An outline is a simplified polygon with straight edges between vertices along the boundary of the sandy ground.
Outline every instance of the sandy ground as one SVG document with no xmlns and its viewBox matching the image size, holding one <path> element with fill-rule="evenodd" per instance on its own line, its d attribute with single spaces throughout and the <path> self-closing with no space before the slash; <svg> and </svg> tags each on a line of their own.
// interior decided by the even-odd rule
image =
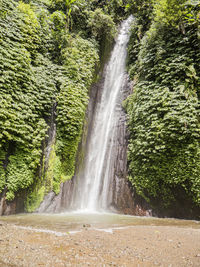
<svg viewBox="0 0 200 267">
<path fill-rule="evenodd" d="M 171 226 L 136 226 L 120 229 L 113 229 L 113 231 L 108 232 L 96 230 L 89 227 L 82 227 L 81 232 L 73 233 L 65 233 L 62 235 L 57 235 L 52 232 L 47 233 L 34 231 L 30 229 L 24 229 L 17 226 L 2 222 L 0 225 L 0 267 L 19 267 L 23 266 L 25 267 L 48 266 L 52 267 L 71 266 L 165 266 L 171 267 L 176 266 L 200 266 L 200 229 L 183 228 L 179 228 Z"/>
</svg>

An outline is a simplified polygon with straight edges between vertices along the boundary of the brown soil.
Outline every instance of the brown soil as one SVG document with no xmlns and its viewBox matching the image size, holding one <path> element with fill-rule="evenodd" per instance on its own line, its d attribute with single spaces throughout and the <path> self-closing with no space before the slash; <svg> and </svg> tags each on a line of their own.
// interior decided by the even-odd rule
<svg viewBox="0 0 200 267">
<path fill-rule="evenodd" d="M 83 228 L 81 232 L 74 234 L 67 233 L 63 236 L 57 236 L 52 233 L 35 232 L 28 229 L 22 229 L 13 225 L 4 223 L 0 223 L 0 266 L 3 267 L 28 267 L 47 266 L 51 267 L 72 266 L 134 266 L 166 266 L 170 267 L 177 266 L 183 267 L 186 266 L 200 266 L 200 229 L 182 228 L 163 226 L 137 226 L 121 229 L 116 229 L 111 233 L 96 230 L 89 228 Z"/>
</svg>

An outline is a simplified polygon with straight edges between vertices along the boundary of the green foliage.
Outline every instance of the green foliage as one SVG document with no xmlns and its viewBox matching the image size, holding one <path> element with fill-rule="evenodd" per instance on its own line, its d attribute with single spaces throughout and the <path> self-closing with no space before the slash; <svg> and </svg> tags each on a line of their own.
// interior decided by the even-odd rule
<svg viewBox="0 0 200 267">
<path fill-rule="evenodd" d="M 70 38 L 68 47 L 62 50 L 63 71 L 68 75 L 65 79 L 61 79 L 61 89 L 57 99 L 58 103 L 57 110 L 57 123 L 59 128 L 58 133 L 58 137 L 59 144 L 57 149 L 58 153 L 62 158 L 63 163 L 62 167 L 66 174 L 66 176 L 71 178 L 74 173 L 76 154 L 80 140 L 84 121 L 86 108 L 88 101 L 88 89 L 92 83 L 96 67 L 98 63 L 97 44 L 94 42 L 83 39 L 80 36 L 75 38 Z"/>
<path fill-rule="evenodd" d="M 41 186 L 41 187 L 38 186 L 34 188 L 35 189 L 31 191 L 28 196 L 25 203 L 25 208 L 27 212 L 33 212 L 38 208 L 44 197 L 45 193 L 45 186 Z"/>
<path fill-rule="evenodd" d="M 9 157 L 9 161 L 10 161 L 6 171 L 6 186 L 8 190 L 6 194 L 6 199 L 10 201 L 11 200 L 13 200 L 15 195 L 14 194 L 21 189 L 25 189 L 29 187 L 33 182 L 34 178 L 34 169 L 31 168 L 31 163 L 32 159 L 30 155 L 19 149 L 17 149 L 17 152 L 13 155 Z"/>
<path fill-rule="evenodd" d="M 31 211 L 37 208 L 41 201 L 38 201 L 34 198 L 37 198 L 36 191 L 40 190 L 45 193 L 43 195 L 51 190 L 58 194 L 60 190 L 60 183 L 73 177 L 75 168 L 75 163 L 78 147 L 81 137 L 83 125 L 85 117 L 85 113 L 88 101 L 88 89 L 93 81 L 94 73 L 98 62 L 97 43 L 94 41 L 85 40 L 80 37 L 73 37 L 68 34 L 68 46 L 62 50 L 61 55 L 63 66 L 54 70 L 57 71 L 56 82 L 60 89 L 56 99 L 57 103 L 57 116 L 56 120 L 57 124 L 57 133 L 56 144 L 51 147 L 51 151 L 46 172 L 44 172 L 42 180 L 36 182 L 36 184 L 28 195 L 26 202 L 26 210 Z M 43 191 L 43 187 L 45 188 L 45 192 Z M 42 197 L 42 192 L 40 196 Z"/>
<path fill-rule="evenodd" d="M 52 97 L 51 92 L 56 89 L 54 84 L 49 81 L 49 71 L 44 69 L 44 65 L 37 66 L 38 59 L 41 55 L 37 52 L 40 46 L 40 39 L 38 35 L 39 24 L 36 16 L 30 5 L 19 2 L 19 4 L 13 2 L 3 1 L 2 10 L 6 12 L 7 16 L 2 20 L 0 20 L 1 43 L 0 50 L 0 101 L 1 105 L 0 114 L 0 145 L 1 153 L 7 154 L 5 147 L 12 142 L 13 150 L 16 154 L 9 156 L 8 165 L 6 172 L 1 172 L 1 181 L 6 187 L 8 191 L 6 196 L 8 200 L 12 200 L 15 193 L 30 186 L 33 182 L 34 176 L 39 165 L 42 151 L 41 148 L 41 143 L 44 138 L 47 131 L 47 124 L 44 118 L 52 104 Z M 1 158 L 1 166 L 4 161 Z M 35 66 L 31 65 L 34 60 Z M 44 92 L 48 92 L 47 96 Z"/>
<path fill-rule="evenodd" d="M 27 194 L 26 207 L 27 211 L 32 211 L 37 208 L 46 193 L 51 190 L 59 193 L 60 183 L 73 176 L 75 165 L 75 161 L 82 131 L 88 99 L 88 89 L 93 81 L 95 72 L 99 63 L 98 48 L 99 44 L 93 39 L 82 38 L 77 34 L 70 33 L 66 27 L 66 21 L 76 13 L 76 5 L 79 14 L 82 7 L 87 5 L 85 1 L 69 1 L 56 1 L 54 8 L 51 1 L 45 0 L 23 1 L 1 0 L 0 27 L 0 135 L 0 192 L 7 190 L 6 197 L 9 201 L 13 200 L 17 193 L 26 190 Z M 44 168 L 44 152 L 46 144 L 48 128 L 51 121 L 51 111 L 53 106 L 57 106 L 56 117 L 57 136 L 52 147 L 50 158 L 46 159 L 48 167 Z M 89 29 L 88 17 L 89 7 L 83 16 L 86 22 L 84 27 Z M 59 3 L 64 5 L 57 9 Z"/>
<path fill-rule="evenodd" d="M 199 178 L 200 148 L 198 140 L 200 133 L 198 115 L 197 111 L 199 106 L 197 98 L 189 97 L 186 101 L 184 93 L 177 90 L 176 92 L 170 92 L 169 88 L 160 86 L 159 84 L 147 82 L 138 84 L 135 89 L 133 94 L 129 100 L 128 109 L 128 113 L 131 114 L 130 126 L 131 136 L 129 148 L 129 160 L 131 161 L 129 167 L 132 177 L 132 182 L 138 192 L 148 199 L 148 197 L 160 197 L 166 205 L 167 198 L 175 200 L 175 188 L 181 186 L 190 194 L 193 199 L 199 202 L 199 188 L 193 185 L 200 182 Z"/>
<path fill-rule="evenodd" d="M 69 26 L 71 16 L 72 8 L 73 4 L 77 1 L 75 0 L 65 0 L 66 11 L 68 20 L 68 24 Z"/>
<path fill-rule="evenodd" d="M 176 5 L 170 7 L 174 10 L 169 9 L 163 4 L 163 11 L 166 7 L 166 12 L 164 16 L 167 20 L 157 23 L 157 15 L 146 33 L 141 34 L 141 26 L 137 24 L 134 26 L 129 46 L 129 70 L 136 83 L 133 93 L 127 100 L 125 104 L 129 117 L 129 126 L 130 134 L 128 158 L 129 160 L 129 178 L 136 190 L 138 194 L 142 195 L 146 200 L 165 206 L 172 206 L 180 196 L 191 201 L 196 205 L 200 205 L 200 134 L 200 121 L 199 116 L 200 100 L 200 70 L 199 65 L 200 55 L 197 24 L 186 20 L 184 27 L 184 32 L 179 28 L 180 18 L 179 13 L 176 11 L 177 16 L 172 22 L 171 17 L 180 3 L 176 1 Z M 157 9 L 158 5 L 154 8 Z"/>
<path fill-rule="evenodd" d="M 65 26 L 69 29 L 70 29 L 70 24 L 71 24 L 70 22 L 72 18 L 71 17 L 72 9 L 77 0 L 51 0 L 51 7 L 56 10 L 59 9 L 63 11 L 64 11 L 66 18 Z"/>
<path fill-rule="evenodd" d="M 65 27 L 66 21 L 66 15 L 61 11 L 54 11 L 56 12 L 52 13 L 50 17 L 52 22 L 53 22 L 54 27 L 52 31 L 53 38 L 55 43 L 55 51 L 52 51 L 52 55 L 54 55 L 54 59 L 58 62 L 60 61 L 60 54 L 62 47 L 66 46 L 67 40 L 66 36 L 65 35 L 66 31 Z"/>
<path fill-rule="evenodd" d="M 44 180 L 45 184 L 45 188 L 47 193 L 51 190 L 52 190 L 57 194 L 59 193 L 60 189 L 60 184 L 65 180 L 62 180 L 62 171 L 61 167 L 62 165 L 60 160 L 58 156 L 56 156 L 55 147 L 55 145 L 53 145 L 51 149 L 51 150 L 48 163 L 47 170 L 45 174 L 45 176 L 46 176 Z"/>
<path fill-rule="evenodd" d="M 150 25 L 153 13 L 153 0 L 134 0 L 136 1 L 131 0 L 127 0 L 126 7 L 126 12 L 129 14 L 133 14 L 137 20 L 138 23 L 142 29 L 142 31 L 144 31 L 148 30 Z"/>
<path fill-rule="evenodd" d="M 33 57 L 36 52 L 37 49 L 40 42 L 39 36 L 38 35 L 38 31 L 39 25 L 36 14 L 34 12 L 29 4 L 24 4 L 24 3 L 20 1 L 17 7 L 19 10 L 19 19 L 18 26 L 20 31 L 21 39 L 21 43 L 25 49 L 29 52 L 32 57 Z"/>
<path fill-rule="evenodd" d="M 6 183 L 5 178 L 5 169 L 3 165 L 3 163 L 5 160 L 6 156 L 6 152 L 2 150 L 0 150 L 0 193 L 2 192 L 4 188 Z"/>
<path fill-rule="evenodd" d="M 53 165 L 54 166 L 53 171 L 54 176 L 53 177 L 53 190 L 57 195 L 60 191 L 60 186 L 61 182 L 63 182 L 67 180 L 64 178 L 63 177 L 64 174 L 62 174 L 61 169 L 61 167 L 62 165 L 60 160 L 59 157 L 55 157 L 55 161 Z"/>
<path fill-rule="evenodd" d="M 94 12 L 92 12 L 91 11 L 89 24 L 92 30 L 92 33 L 95 38 L 101 43 L 106 41 L 108 42 L 113 40 L 115 33 L 115 25 L 111 17 L 103 13 L 104 12 L 100 9 L 96 9 Z"/>
<path fill-rule="evenodd" d="M 188 3 L 191 1 L 182 0 L 176 1 L 178 0 L 160 0 L 158 1 L 154 1 L 154 13 L 155 15 L 154 20 L 160 23 L 164 23 L 173 26 L 183 26 L 183 22 L 186 18 L 191 21 L 194 19 L 194 12 L 191 10 L 194 8 L 190 8 L 190 4 Z M 195 5 L 195 6 L 199 5 L 199 3 Z"/>
<path fill-rule="evenodd" d="M 126 0 L 112 0 L 108 1 L 101 1 L 101 5 L 100 7 L 108 14 L 112 16 L 115 22 L 118 22 L 122 20 L 126 15 L 125 8 L 127 4 L 128 1 Z"/>
<path fill-rule="evenodd" d="M 63 30 L 66 22 L 66 15 L 61 11 L 55 11 L 51 16 L 51 18 L 55 26 L 55 29 L 59 31 Z"/>
<path fill-rule="evenodd" d="M 14 11 L 9 15 L 15 17 L 11 19 L 9 16 L 7 20 L 1 21 L 0 28 L 2 39 L 1 38 L 0 55 L 0 70 L 1 74 L 0 83 L 0 89 L 1 93 L 0 98 L 1 105 L 0 116 L 0 128 L 1 134 L 0 136 L 1 144 L 5 143 L 10 140 L 23 144 L 25 148 L 30 149 L 35 148 L 40 149 L 41 143 L 45 135 L 47 126 L 44 120 L 40 115 L 48 109 L 49 101 L 46 101 L 46 97 L 40 86 L 42 79 L 44 83 L 45 76 L 40 74 L 41 68 L 33 67 L 31 65 L 31 56 L 28 50 L 30 49 L 34 49 L 34 42 L 30 41 L 30 47 L 27 47 L 28 42 L 26 41 L 30 33 L 28 30 L 26 38 L 23 32 L 21 32 L 22 26 L 26 29 L 26 25 L 21 24 L 20 20 Z M 49 91 L 49 86 L 52 87 L 53 85 L 48 84 L 45 89 Z M 12 20 L 16 20 L 15 28 L 13 27 Z M 38 73 L 40 77 L 36 77 Z"/>
</svg>

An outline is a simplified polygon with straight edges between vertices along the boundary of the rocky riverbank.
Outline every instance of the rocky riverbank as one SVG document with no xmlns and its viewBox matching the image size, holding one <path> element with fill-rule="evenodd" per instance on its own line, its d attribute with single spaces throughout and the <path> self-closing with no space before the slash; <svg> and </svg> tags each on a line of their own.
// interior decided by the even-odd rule
<svg viewBox="0 0 200 267">
<path fill-rule="evenodd" d="M 38 231 L 2 222 L 0 225 L 0 267 L 11 267 L 27 267 L 46 266 L 50 267 L 81 266 L 183 266 L 200 266 L 200 229 L 184 228 L 180 228 L 172 226 L 136 226 L 105 230 L 93 229 L 88 225 L 84 225 L 80 231 L 75 233 L 73 232 L 52 232 Z"/>
</svg>

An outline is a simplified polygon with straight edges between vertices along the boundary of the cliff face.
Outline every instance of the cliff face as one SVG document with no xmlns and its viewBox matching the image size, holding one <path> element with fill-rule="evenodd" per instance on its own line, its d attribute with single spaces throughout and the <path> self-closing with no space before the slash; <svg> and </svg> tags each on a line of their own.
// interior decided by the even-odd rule
<svg viewBox="0 0 200 267">
<path fill-rule="evenodd" d="M 133 27 L 129 48 L 129 75 L 135 82 L 134 90 L 125 103 L 129 118 L 129 129 L 130 133 L 128 158 L 129 166 L 129 179 L 138 194 L 149 203 L 158 215 L 191 218 L 199 218 L 200 210 L 200 122 L 199 117 L 200 93 L 200 73 L 199 62 L 200 58 L 199 27 L 199 3 L 190 4 L 186 1 L 175 1 L 171 2 L 158 0 L 156 4 L 146 0 L 137 14 L 137 18 Z"/>
<path fill-rule="evenodd" d="M 58 195 L 61 183 L 71 178 L 74 174 L 76 157 L 81 137 L 88 100 L 88 91 L 96 76 L 96 71 L 99 67 L 99 53 L 101 38 L 99 33 L 97 37 L 94 32 L 96 14 L 92 6 L 83 6 L 91 14 L 90 18 L 86 15 L 81 17 L 81 22 L 77 21 L 75 32 L 65 24 L 67 20 L 65 6 L 56 6 L 50 1 L 30 1 L 30 5 L 23 2 L 2 0 L 0 4 L 1 11 L 0 16 L 0 31 L 1 35 L 0 58 L 0 102 L 1 106 L 0 113 L 0 180 L 1 214 L 13 213 L 24 210 L 31 212 L 35 210 L 48 192 L 52 190 Z M 109 36 L 111 41 L 114 28 L 114 24 L 111 17 L 98 10 L 99 24 L 101 28 L 101 19 L 107 19 L 101 32 L 104 37 Z M 75 12 L 82 13 L 81 8 Z M 18 199 L 23 199 L 22 204 Z M 77 34 L 80 30 L 83 34 Z"/>
<path fill-rule="evenodd" d="M 72 192 L 76 186 L 76 182 L 80 177 L 93 126 L 93 114 L 100 97 L 104 77 L 91 89 L 89 98 L 89 89 L 96 79 L 100 65 L 99 61 L 105 62 L 115 33 L 115 27 L 112 17 L 120 19 L 113 9 L 111 1 L 103 5 L 95 1 L 84 0 L 76 3 L 78 8 L 71 7 L 71 17 L 67 17 L 67 8 L 63 2 L 37 0 L 27 1 L 1 0 L 0 5 L 0 157 L 0 215 L 25 211 L 32 212 L 39 207 L 38 211 L 60 211 L 71 207 Z M 130 84 L 126 84 L 121 102 L 127 98 L 124 105 L 128 114 L 129 133 L 127 130 L 125 113 L 119 105 L 119 119 L 116 129 L 117 140 L 114 153 L 116 156 L 109 189 L 110 203 L 120 212 L 142 215 L 153 212 L 156 216 L 169 216 L 185 218 L 199 218 L 200 208 L 200 163 L 199 90 L 200 86 L 199 3 L 190 3 L 186 1 L 181 4 L 176 0 L 164 6 L 165 0 L 158 0 L 156 4 L 148 0 L 139 5 L 134 1 L 129 1 L 125 9 L 136 12 L 136 18 L 129 46 L 129 58 L 128 62 L 130 78 L 134 80 L 134 88 L 130 93 Z M 119 10 L 124 12 L 118 0 Z"/>
<path fill-rule="evenodd" d="M 92 114 L 98 101 L 102 80 L 90 91 L 90 103 L 88 108 L 86 121 L 85 114 L 88 103 L 88 91 L 96 77 L 96 73 L 99 68 L 99 55 L 105 58 L 100 59 L 103 63 L 108 54 L 115 32 L 115 26 L 111 17 L 102 10 L 98 9 L 98 4 L 85 1 L 84 11 L 82 5 L 74 11 L 74 19 L 77 28 L 73 29 L 73 18 L 66 18 L 66 7 L 49 1 L 32 0 L 27 3 L 15 1 L 1 0 L 0 5 L 0 31 L 1 35 L 0 58 L 0 146 L 0 215 L 26 211 L 31 212 L 35 211 L 45 197 L 45 201 L 41 205 L 39 210 L 57 211 L 69 206 L 71 194 L 74 187 L 76 177 L 81 171 L 81 167 L 84 163 L 84 152 L 87 148 L 87 141 L 90 136 L 93 119 Z M 127 137 L 124 111 L 121 110 L 119 123 L 116 128 L 118 139 L 115 154 L 117 154 L 113 179 L 110 186 L 110 193 L 114 207 L 121 211 L 133 209 L 132 195 L 126 180 L 127 171 L 126 164 Z M 66 21 L 71 21 L 72 26 L 66 25 Z M 76 161 L 76 176 L 70 180 L 74 175 Z M 128 86 L 124 92 L 129 91 Z"/>
<path fill-rule="evenodd" d="M 115 149 L 113 150 L 114 168 L 112 171 L 112 177 L 110 180 L 109 192 L 111 207 L 110 208 L 120 213 L 136 215 L 141 216 L 150 215 L 151 212 L 146 204 L 139 201 L 135 201 L 135 194 L 134 194 L 130 183 L 128 180 L 127 157 L 128 135 L 127 126 L 126 124 L 127 116 L 121 104 L 118 106 L 118 113 L 120 114 L 118 122 L 115 128 L 116 134 L 116 138 Z M 105 72 L 104 72 L 100 81 L 91 87 L 90 94 L 90 99 L 86 114 L 86 120 L 84 126 L 83 134 L 81 142 L 79 146 L 79 152 L 77 156 L 75 176 L 72 179 L 61 184 L 60 192 L 57 196 L 53 191 L 46 195 L 37 212 L 58 212 L 69 211 L 74 208 L 73 205 L 73 194 L 75 193 L 78 179 L 83 179 L 82 172 L 86 160 L 85 155 L 88 148 L 88 143 L 92 137 L 91 134 L 94 123 L 94 119 L 95 109 L 99 102 L 101 95 L 101 91 L 105 77 Z M 132 86 L 127 77 L 123 89 L 123 93 L 120 102 L 127 98 L 130 93 Z"/>
<path fill-rule="evenodd" d="M 57 196 L 52 192 L 47 195 L 37 211 L 40 212 L 57 212 L 65 210 L 71 208 L 72 194 L 74 191 L 74 186 L 76 186 L 76 179 L 81 179 L 81 174 L 84 163 L 84 155 L 88 145 L 90 138 L 92 138 L 91 133 L 92 128 L 94 123 L 94 112 L 95 108 L 98 104 L 101 93 L 101 89 L 104 81 L 104 74 L 99 82 L 92 87 L 90 93 L 90 99 L 86 115 L 86 120 L 83 133 L 82 140 L 79 147 L 79 151 L 77 159 L 75 176 L 70 180 L 61 185 L 61 189 L 59 194 Z M 122 108 L 123 107 L 119 107 L 120 111 L 120 117 L 116 128 L 117 134 L 117 141 L 115 153 L 115 164 L 115 170 L 113 170 L 113 177 L 111 180 L 110 186 L 109 193 L 112 197 L 112 205 L 119 212 L 132 214 L 134 209 L 133 195 L 128 185 L 127 174 L 127 140 L 126 115 Z M 130 92 L 130 86 L 128 83 L 124 86 L 123 95 L 124 100 Z"/>
</svg>

